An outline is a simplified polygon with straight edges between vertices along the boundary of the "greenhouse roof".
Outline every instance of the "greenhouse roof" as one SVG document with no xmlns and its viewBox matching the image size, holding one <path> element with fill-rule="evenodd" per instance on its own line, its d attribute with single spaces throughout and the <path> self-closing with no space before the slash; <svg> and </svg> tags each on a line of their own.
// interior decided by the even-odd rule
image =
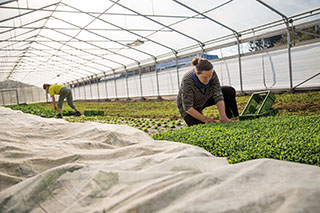
<svg viewBox="0 0 320 213">
<path fill-rule="evenodd" d="M 98 0 L 92 1 L 62 0 L 48 0 L 44 1 L 30 0 L 0 0 L 0 81 L 11 80 L 39 86 L 45 83 L 66 83 L 89 78 L 99 75 L 106 75 L 173 58 L 211 50 L 215 47 L 227 43 L 235 43 L 250 37 L 285 28 L 292 20 L 296 24 L 312 20 L 319 19 L 320 4 L 319 0 L 302 1 L 298 0 L 288 0 L 284 1 L 276 0 L 217 0 L 213 1 L 205 0 L 201 1 L 189 0 L 141 0 L 137 1 L 129 0 Z"/>
</svg>

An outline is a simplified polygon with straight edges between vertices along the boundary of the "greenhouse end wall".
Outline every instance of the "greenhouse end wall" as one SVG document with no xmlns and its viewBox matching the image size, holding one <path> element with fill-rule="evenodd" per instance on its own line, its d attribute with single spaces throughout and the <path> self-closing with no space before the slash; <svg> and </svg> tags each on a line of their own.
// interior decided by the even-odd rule
<svg viewBox="0 0 320 213">
<path fill-rule="evenodd" d="M 22 88 L 18 88 L 4 89 L 0 90 L 0 105 L 7 105 L 26 104 L 42 102 L 46 102 L 46 95 L 45 91 L 40 88 L 36 87 L 26 87 Z"/>
<path fill-rule="evenodd" d="M 26 104 L 42 102 L 46 102 L 46 91 L 41 88 L 35 86 L 23 84 L 19 82 L 11 81 L 3 81 L 5 82 L 0 82 L 0 105 L 7 105 Z"/>
</svg>

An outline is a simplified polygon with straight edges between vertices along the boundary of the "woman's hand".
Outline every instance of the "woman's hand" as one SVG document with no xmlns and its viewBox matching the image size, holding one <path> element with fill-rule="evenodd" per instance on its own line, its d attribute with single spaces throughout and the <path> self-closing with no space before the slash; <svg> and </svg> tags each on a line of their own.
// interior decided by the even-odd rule
<svg viewBox="0 0 320 213">
<path fill-rule="evenodd" d="M 202 122 L 207 124 L 208 123 L 212 123 L 217 122 L 212 118 L 210 118 L 205 116 L 196 110 L 193 107 L 186 111 L 188 114 Z"/>
<path fill-rule="evenodd" d="M 218 102 L 217 105 L 220 115 L 220 122 L 225 123 L 232 123 L 233 121 L 226 116 L 225 109 L 225 104 L 223 100 L 222 100 Z"/>
<path fill-rule="evenodd" d="M 205 117 L 204 123 L 207 123 L 205 124 L 209 123 L 213 123 L 216 121 L 212 118 Z"/>
<path fill-rule="evenodd" d="M 233 121 L 227 117 L 225 116 L 226 117 L 221 117 L 220 120 L 220 122 L 225 123 L 232 123 Z"/>
</svg>

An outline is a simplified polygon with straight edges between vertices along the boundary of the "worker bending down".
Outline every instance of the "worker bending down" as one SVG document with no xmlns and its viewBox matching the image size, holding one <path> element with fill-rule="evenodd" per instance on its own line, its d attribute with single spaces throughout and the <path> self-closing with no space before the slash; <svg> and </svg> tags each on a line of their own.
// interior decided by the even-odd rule
<svg viewBox="0 0 320 213">
<path fill-rule="evenodd" d="M 62 118 L 62 116 L 61 112 L 64 99 L 66 98 L 69 106 L 76 111 L 76 116 L 81 116 L 81 114 L 80 112 L 73 103 L 73 98 L 71 90 L 64 85 L 55 84 L 53 85 L 47 84 L 43 84 L 43 89 L 45 89 L 49 94 L 52 99 L 52 101 L 55 110 L 58 110 L 58 113 L 57 118 Z M 58 105 L 56 106 L 55 96 L 53 95 L 59 95 Z"/>
<path fill-rule="evenodd" d="M 213 68 L 213 65 L 207 59 L 195 57 L 191 63 L 193 65 L 194 69 L 187 72 L 182 79 L 181 84 L 177 98 L 177 106 L 181 115 L 188 126 L 199 124 L 210 123 L 215 122 L 213 118 L 204 116 L 202 112 L 204 108 L 214 105 L 217 105 L 220 115 L 220 122 L 227 123 L 234 122 L 230 118 L 239 116 L 236 100 L 236 92 L 234 88 L 229 86 L 221 86 L 217 74 Z"/>
</svg>

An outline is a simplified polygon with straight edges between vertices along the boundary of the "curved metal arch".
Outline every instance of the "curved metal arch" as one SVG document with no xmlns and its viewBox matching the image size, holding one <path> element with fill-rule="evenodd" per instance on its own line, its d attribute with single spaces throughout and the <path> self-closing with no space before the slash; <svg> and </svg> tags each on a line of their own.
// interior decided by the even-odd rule
<svg viewBox="0 0 320 213">
<path fill-rule="evenodd" d="M 291 20 L 289 20 L 287 16 L 282 13 L 269 5 L 266 3 L 260 0 L 255 0 L 272 11 L 281 16 L 286 26 L 287 30 L 287 43 L 289 66 L 289 70 L 290 86 L 290 90 L 294 89 L 293 88 L 293 82 L 292 67 L 291 52 L 290 27 L 289 25 Z"/>
<path fill-rule="evenodd" d="M 41 11 L 43 9 L 48 8 L 46 7 L 56 6 L 62 1 L 60 0 L 59 2 L 52 4 L 36 9 L 32 11 L 26 12 L 27 13 L 17 15 L 6 19 L 0 20 L 0 23 L 11 20 L 17 18 L 21 17 L 22 16 L 27 15 L 34 12 L 39 11 Z"/>
<path fill-rule="evenodd" d="M 83 42 L 87 44 L 98 48 L 102 50 L 105 50 L 109 52 L 120 56 L 133 61 L 136 62 L 138 62 L 138 60 L 132 58 L 115 52 L 107 49 L 106 48 L 102 48 L 89 42 L 85 41 L 82 40 L 75 37 L 69 35 L 57 30 L 53 29 L 50 30 L 52 30 L 59 33 L 77 40 L 81 42 Z M 81 27 L 66 21 L 56 17 L 52 17 L 60 21 L 64 21 L 63 22 L 79 28 L 82 29 Z M 114 61 L 110 59 L 104 58 L 102 59 L 108 60 L 114 63 L 116 63 L 122 66 L 126 66 L 125 65 L 115 61 Z M 102 37 L 105 37 L 101 35 L 90 31 L 85 29 L 83 29 L 95 35 Z M 67 43 L 69 42 L 64 42 Z"/>
<path fill-rule="evenodd" d="M 103 57 L 99 55 L 94 54 L 90 52 L 86 51 L 82 49 L 79 49 L 75 47 L 65 44 L 65 46 L 71 47 L 73 49 L 78 50 L 85 53 L 93 56 L 98 57 L 105 60 L 118 64 L 122 66 L 126 66 L 125 65 L 116 61 Z M 114 54 L 116 54 L 115 52 L 108 50 L 104 48 L 102 48 L 96 45 L 94 45 L 85 41 L 81 40 L 77 38 L 72 38 L 78 40 L 79 42 L 83 42 L 87 44 L 91 45 L 95 47 L 99 47 L 99 49 L 104 50 L 106 50 Z M 61 32 L 60 31 L 52 30 L 54 31 L 62 34 L 66 36 L 73 37 L 69 35 Z M 112 68 L 103 64 L 102 64 L 95 62 L 96 63 L 102 66 L 108 67 L 108 68 L 112 69 Z M 51 40 L 55 42 L 57 41 L 53 40 Z M 131 59 L 135 61 L 137 60 Z M 79 56 L 76 57 L 80 58 Z M 60 43 L 62 42 L 57 42 Z"/>
<path fill-rule="evenodd" d="M 82 69 L 66 63 L 64 62 L 60 62 L 60 60 L 58 65 L 57 63 L 56 66 L 60 66 L 59 64 L 61 64 L 67 67 L 69 67 L 76 68 L 78 71 L 84 73 L 79 76 L 80 77 L 84 76 L 82 75 L 87 75 L 89 73 L 94 74 L 94 73 L 84 69 Z M 56 56 L 64 61 L 70 61 L 75 62 L 69 59 L 66 59 L 60 56 Z M 37 57 L 44 57 L 45 59 L 45 56 L 43 56 L 33 53 L 29 52 L 29 54 L 32 54 L 36 56 Z M 79 73 L 72 71 L 75 75 L 79 75 Z M 85 64 L 80 64 L 78 63 L 82 68 L 84 65 Z M 33 71 L 31 72 L 39 72 L 35 70 Z M 51 60 L 54 62 L 55 62 L 55 60 Z M 44 50 L 43 52 L 45 52 Z"/>
<path fill-rule="evenodd" d="M 78 64 L 82 67 L 88 67 L 92 69 L 96 69 L 98 68 L 88 66 L 87 64 L 78 63 L 76 64 Z M 49 49 L 58 50 L 50 46 L 46 45 L 42 43 L 39 43 L 36 41 L 33 42 L 36 43 L 37 43 L 40 45 L 48 47 Z M 55 56 L 59 58 L 60 58 L 65 61 L 69 61 L 75 63 L 77 62 L 72 61 L 74 60 L 67 59 L 62 57 L 58 55 Z M 41 56 L 31 52 L 27 52 L 30 54 L 32 54 L 36 56 L 37 57 L 41 57 L 45 58 L 45 56 Z M 87 70 L 82 70 L 86 73 L 96 74 L 93 72 L 91 72 Z M 42 50 L 40 50 L 40 51 L 45 53 L 47 52 L 46 51 Z M 67 52 L 66 54 L 73 56 L 73 55 Z M 24 59 L 22 60 L 25 60 L 25 57 L 24 57 L 18 56 Z M 70 65 L 69 64 L 65 64 L 65 65 L 70 67 Z M 30 72 L 36 72 L 36 70 L 32 71 Z M 51 55 L 51 53 L 47 53 L 47 54 Z M 32 49 L 35 49 L 31 47 L 29 47 Z M 65 63 L 61 62 L 59 62 L 63 64 Z M 79 69 L 81 70 L 80 68 L 76 68 L 79 70 Z M 110 69 L 112 69 L 111 66 Z M 36 50 L 38 50 L 37 48 Z M 89 62 L 91 62 L 90 60 Z"/>
<path fill-rule="evenodd" d="M 171 0 L 186 8 L 194 12 L 215 23 L 231 31 L 237 36 L 239 36 L 237 31 L 229 27 L 222 23 L 217 21 L 206 15 L 190 7 L 185 4 L 184 4 L 177 0 Z"/>
<path fill-rule="evenodd" d="M 90 67 L 92 69 L 96 69 L 96 68 L 88 66 L 89 65 L 79 63 L 75 63 L 78 64 L 83 67 L 84 66 Z M 66 59 L 62 57 L 58 56 L 55 57 L 58 57 L 66 61 L 68 61 L 75 62 L 69 59 Z M 94 73 L 87 70 L 84 70 L 82 69 L 85 73 L 89 73 L 94 74 Z M 38 44 L 46 46 L 53 49 L 55 49 L 51 47 L 40 43 Z M 27 73 L 23 79 L 23 80 L 27 78 L 26 77 L 29 75 Z M 65 65 L 69 67 L 70 67 L 70 65 L 66 64 Z M 35 72 L 36 72 L 34 67 L 33 70 Z M 29 73 L 33 73 L 31 72 L 33 71 L 29 72 Z M 86 75 L 88 74 L 83 74 Z M 34 54 L 33 52 L 32 54 Z M 62 64 L 64 64 L 63 62 Z M 39 67 L 38 65 L 37 67 Z"/>
<path fill-rule="evenodd" d="M 11 71 L 7 77 L 7 79 L 9 79 L 11 75 L 14 71 L 17 66 L 20 62 L 21 61 L 21 57 L 17 62 L 15 66 L 14 66 L 12 71 Z M 61 43 L 62 45 L 57 51 L 57 52 L 61 51 L 61 47 L 67 44 L 67 42 L 63 43 L 62 43 L 58 41 L 58 43 Z M 52 17 L 54 17 L 52 12 L 52 14 L 47 18 L 46 22 Z M 99 64 L 102 66 L 110 68 L 108 69 L 113 69 L 113 68 L 106 66 L 102 64 Z M 56 53 L 52 55 L 51 55 L 49 59 L 47 61 L 51 58 L 56 55 Z M 57 9 L 58 6 L 60 2 L 61 3 L 61 0 L 60 1 L 59 3 L 55 4 Z M 35 38 L 37 38 L 40 34 L 41 30 L 39 32 Z M 35 68 L 33 70 L 37 69 L 37 68 L 42 65 L 41 64 L 39 65 Z M 25 54 L 28 50 L 28 47 L 24 52 Z M 69 54 L 68 52 L 64 52 L 63 50 L 64 53 Z M 52 39 L 48 38 L 46 38 L 50 40 Z M 79 58 L 81 57 L 77 56 L 75 56 Z M 81 58 L 84 60 L 87 60 L 83 58 Z M 88 25 L 91 23 L 92 23 L 91 21 Z M 69 46 L 73 48 L 75 47 Z M 42 29 L 45 27 L 40 28 Z M 81 32 L 80 30 L 79 34 Z M 33 12 L 35 11 L 30 11 Z M 30 48 L 31 44 L 29 47 Z M 30 13 L 29 11 L 28 13 Z M 57 32 L 59 32 L 58 30 Z M 90 52 L 89 54 L 91 54 Z M 70 55 L 72 55 L 71 53 Z M 107 58 L 106 60 L 108 60 Z M 96 69 L 95 67 L 94 69 Z"/>
<path fill-rule="evenodd" d="M 21 60 L 21 58 L 18 59 L 18 60 L 9 74 L 8 73 L 7 79 L 9 79 L 12 74 L 13 73 L 20 62 Z M 41 30 L 46 23 L 47 23 L 49 19 L 53 14 L 53 11 L 48 17 L 45 22 L 45 23 L 35 37 L 35 39 L 38 37 L 41 31 Z M 23 54 L 25 54 L 31 46 L 32 45 L 32 41 L 31 43 L 27 49 L 25 50 Z M 59 2 L 55 4 L 55 9 L 56 9 L 61 1 L 61 0 Z"/>
<path fill-rule="evenodd" d="M 111 29 L 92 28 L 86 28 L 87 30 L 94 31 L 125 31 L 121 29 L 115 29 L 109 28 Z M 159 32 L 159 30 L 146 29 L 142 29 L 136 28 L 137 29 L 132 28 L 134 29 L 127 29 L 127 31 L 134 32 L 134 31 L 153 32 Z M 77 28 L 59 27 L 46 27 L 46 29 L 66 30 L 77 30 Z M 0 26 L 0 28 L 5 28 L 16 29 L 21 27 L 16 27 Z M 41 27 L 39 27 L 23 27 L 23 29 L 37 29 Z M 170 30 L 162 30 L 160 31 L 167 32 L 173 32 Z M 132 41 L 131 39 L 130 41 Z"/>
<path fill-rule="evenodd" d="M 152 58 L 156 58 L 155 56 L 151 54 L 135 48 L 129 46 L 117 41 L 101 35 L 99 34 L 94 33 L 86 29 L 83 29 L 91 33 L 99 36 L 113 42 L 125 47 L 132 49 L 138 52 L 142 53 L 151 57 Z M 119 28 L 131 33 L 133 33 L 133 32 L 126 30 L 122 28 L 121 27 L 114 24 L 106 21 L 100 18 L 97 18 L 97 20 L 99 20 L 111 25 Z M 61 3 L 64 5 L 71 8 L 72 9 L 80 11 L 85 14 L 86 14 L 90 16 L 93 16 L 85 12 L 71 6 L 64 3 Z M 140 34 L 139 37 L 141 37 Z M 95 17 L 94 15 L 93 17 Z M 135 32 L 134 34 L 136 34 Z"/>
<path fill-rule="evenodd" d="M 198 40 L 190 36 L 179 31 L 175 29 L 170 27 L 170 26 L 165 25 L 160 22 L 157 21 L 138 12 L 127 7 L 119 3 L 112 0 L 109 0 L 109 1 L 114 3 L 115 4 L 134 13 L 151 21 L 156 23 L 169 29 L 181 35 L 197 42 L 200 46 L 204 47 L 205 45 L 205 44 Z"/>
<path fill-rule="evenodd" d="M 8 0 L 3 2 L 2 3 L 1 1 L 0 6 L 6 4 L 11 3 L 17 0 Z"/>
<path fill-rule="evenodd" d="M 23 27 L 28 25 L 33 24 L 39 21 L 41 21 L 45 19 L 47 19 L 51 16 L 47 16 L 42 18 L 28 23 L 20 26 L 18 27 L 10 27 L 10 29 L 2 32 L 0 32 L 0 35 L 4 33 L 6 33 L 17 29 L 21 29 L 19 28 L 23 29 Z M 43 26 L 36 28 L 29 31 L 33 31 L 38 30 L 43 28 Z"/>
<path fill-rule="evenodd" d="M 11 7 L 5 6 L 1 6 L 1 4 L 0 3 L 0 8 L 7 9 L 22 10 L 33 11 L 37 10 L 36 8 L 32 8 L 28 7 L 28 8 L 21 7 L 17 7 L 9 6 Z M 188 18 L 188 16 L 174 15 L 150 15 L 146 14 L 145 16 L 155 17 L 170 18 Z M 82 13 L 84 12 L 77 11 L 73 11 L 57 9 L 58 10 L 46 9 L 41 9 L 41 11 L 48 12 L 58 12 L 75 13 Z M 110 13 L 108 12 L 103 14 L 108 15 L 118 15 L 122 16 L 124 14 L 122 13 Z M 99 12 L 93 12 L 88 11 L 87 14 L 98 15 L 101 13 Z M 140 15 L 134 14 L 126 14 L 126 16 L 138 16 Z M 199 19 L 204 19 L 201 17 L 194 17 L 192 18 Z M 15 1 L 17 0 L 12 0 Z"/>
<path fill-rule="evenodd" d="M 32 35 L 34 36 L 31 36 L 27 38 L 23 41 L 21 41 L 27 43 L 31 43 L 34 41 L 29 41 L 29 39 L 33 39 L 31 38 L 36 37 L 36 35 Z M 9 46 L 12 46 L 18 43 L 18 42 L 13 43 L 15 44 L 9 44 L 6 46 L 1 47 L 2 49 L 9 48 L 11 47 Z M 10 42 L 11 38 L 5 40 L 1 40 L 0 42 Z M 26 34 L 33 31 L 35 30 L 30 30 L 32 31 L 28 31 Z M 21 35 L 20 33 L 19 37 Z M 16 37 L 18 37 L 17 35 Z M 13 40 L 12 42 L 14 42 Z"/>
<path fill-rule="evenodd" d="M 198 18 L 199 14 L 196 14 L 196 15 L 185 17 L 183 19 L 173 23 L 167 26 L 172 26 L 183 22 L 189 19 L 197 19 L 195 18 L 207 19 L 204 17 L 199 17 Z M 224 3 L 220 5 L 205 11 L 201 14 L 204 14 L 212 11 L 229 3 L 233 1 L 234 0 L 229 0 L 229 1 Z M 154 32 L 153 32 L 146 37 L 153 35 L 155 33 L 160 31 L 166 27 L 164 27 L 160 29 Z"/>
<path fill-rule="evenodd" d="M 243 92 L 243 88 L 242 71 L 241 59 L 240 44 L 240 39 L 239 39 L 241 35 L 235 30 L 225 25 L 220 22 L 219 22 L 204 14 L 190 7 L 185 4 L 184 4 L 177 0 L 172 0 L 175 2 L 192 11 L 198 14 L 215 23 L 231 31 L 233 31 L 232 32 L 237 40 L 238 52 L 239 70 L 240 82 L 241 92 Z"/>
<path fill-rule="evenodd" d="M 79 35 L 80 32 L 84 29 L 85 29 L 85 27 L 89 25 L 97 18 L 103 14 L 101 14 L 97 17 L 96 17 L 91 21 L 84 27 L 82 28 L 78 26 L 74 25 L 72 26 L 75 26 L 81 29 L 80 30 L 75 36 L 70 36 L 66 34 L 63 35 L 66 35 L 71 38 L 70 40 L 74 39 L 78 35 Z M 58 49 L 58 53 L 65 44 L 66 46 L 68 42 L 64 42 L 64 43 L 58 41 L 62 46 Z M 106 60 L 108 60 L 118 64 L 119 64 L 123 65 L 121 63 L 111 60 L 105 58 L 100 56 L 102 58 Z M 52 15 L 54 14 L 51 14 L 50 18 L 54 18 L 58 19 Z M 59 19 L 59 20 L 69 24 L 71 24 L 63 20 Z M 108 11 L 113 5 L 109 7 L 106 11 Z M 57 54 L 55 54 L 51 56 L 48 60 L 55 55 Z M 90 54 L 91 54 L 93 53 L 87 52 L 85 53 Z M 57 32 L 61 33 L 62 32 L 58 31 L 54 30 Z M 69 45 L 67 45 L 73 48 L 75 48 Z M 103 66 L 106 66 L 104 65 L 100 64 Z M 88 43 L 87 41 L 86 43 Z M 83 51 L 82 49 L 81 51 Z M 123 57 L 125 57 L 124 55 Z M 131 60 L 133 60 L 132 58 Z M 111 68 L 110 66 L 109 68 Z"/>
<path fill-rule="evenodd" d="M 86 27 L 93 23 L 93 22 L 110 9 L 116 4 L 113 4 L 102 13 L 100 14 L 83 27 L 78 26 L 74 24 L 68 22 L 64 20 L 58 18 L 54 16 L 51 17 L 54 18 L 66 23 L 70 24 L 71 25 L 79 28 L 80 30 L 77 34 L 73 36 L 69 36 L 69 35 L 65 34 L 63 34 L 68 36 L 69 37 L 71 37 L 70 42 L 72 39 L 76 39 L 76 38 L 81 32 L 83 30 L 85 30 L 91 33 L 90 31 L 86 29 Z M 121 56 L 134 61 L 138 61 L 136 60 L 131 58 L 117 53 L 116 52 L 108 51 Z M 107 60 L 112 61 L 121 65 L 124 66 L 124 65 L 118 62 L 112 60 L 106 59 Z M 68 42 L 68 41 L 63 43 L 61 42 L 58 43 L 62 43 L 63 46 L 67 44 Z M 91 45 L 89 42 L 83 41 L 81 41 Z M 55 30 L 56 32 L 60 32 L 61 33 L 60 31 Z M 99 47 L 97 48 L 101 49 L 103 48 Z M 98 46 L 94 45 L 93 46 L 97 47 Z M 104 59 L 106 58 L 100 57 Z M 77 40 L 81 40 L 79 39 L 77 39 Z M 104 50 L 106 50 L 105 48 Z"/>
<path fill-rule="evenodd" d="M 52 46 L 44 45 L 46 44 L 35 42 L 41 45 L 45 46 L 54 50 L 55 50 L 68 54 L 68 55 L 77 57 L 85 61 L 87 61 L 92 63 L 92 61 L 88 60 L 89 59 L 83 58 L 78 56 L 62 50 L 60 50 L 56 48 L 50 47 Z M 94 67 L 91 67 L 85 64 L 77 63 L 78 64 L 84 66 L 89 67 L 93 69 L 100 70 L 98 71 L 103 71 L 103 70 L 98 69 Z M 110 70 L 114 68 L 98 63 L 95 62 L 95 63 L 105 67 L 109 68 Z M 54 41 L 56 40 L 53 40 L 47 37 L 43 36 L 40 37 L 42 37 L 50 40 Z M 56 57 L 60 57 L 61 58 L 59 55 L 55 55 Z M 50 57 L 50 58 L 53 57 L 52 53 Z M 73 62 L 72 60 L 68 60 L 68 61 L 72 61 Z M 92 74 L 94 74 L 93 71 Z"/>
<path fill-rule="evenodd" d="M 122 30 L 144 39 L 148 41 L 152 42 L 158 45 L 168 49 L 172 51 L 173 52 L 177 52 L 176 50 L 172 48 L 160 43 L 150 39 L 146 37 L 139 34 L 133 32 L 127 29 L 123 28 L 122 27 L 115 24 L 107 21 L 103 19 L 99 18 L 97 19 L 101 21 L 102 21 L 108 24 L 118 28 Z M 76 10 L 81 11 L 81 12 L 91 16 L 96 17 L 92 15 L 82 11 L 69 5 L 63 3 L 61 4 L 65 4 L 64 5 Z M 127 45 L 120 43 L 120 44 L 135 50 L 138 50 Z M 156 57 L 154 56 L 151 57 L 154 59 L 156 59 Z M 138 13 L 137 16 L 140 16 Z"/>
</svg>

